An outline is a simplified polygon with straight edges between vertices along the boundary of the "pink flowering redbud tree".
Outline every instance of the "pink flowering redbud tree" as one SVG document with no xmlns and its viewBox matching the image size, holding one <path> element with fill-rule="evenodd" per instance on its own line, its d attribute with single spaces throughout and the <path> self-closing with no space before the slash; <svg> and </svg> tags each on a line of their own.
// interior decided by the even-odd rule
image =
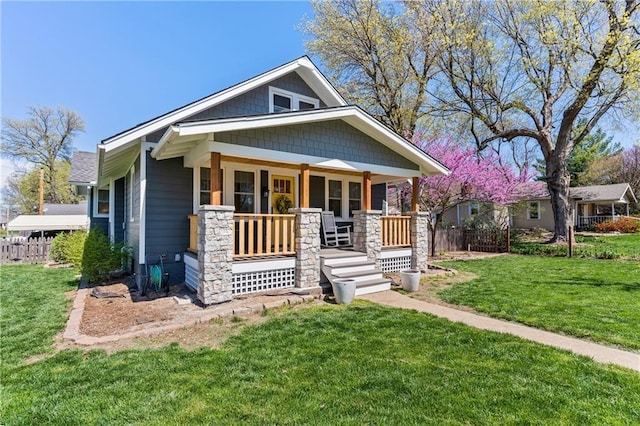
<svg viewBox="0 0 640 426">
<path fill-rule="evenodd" d="M 435 231 L 442 220 L 442 213 L 457 204 L 468 201 L 475 201 L 481 203 L 491 203 L 504 206 L 516 202 L 518 196 L 522 195 L 524 188 L 531 177 L 527 171 L 517 175 L 509 165 L 502 164 L 497 154 L 487 154 L 479 157 L 473 147 L 464 147 L 450 139 L 439 139 L 417 138 L 413 142 L 420 148 L 449 168 L 451 174 L 447 175 L 422 176 L 419 180 L 419 202 L 420 210 L 430 213 L 429 226 L 431 233 L 431 254 L 435 256 Z M 411 188 L 404 189 L 410 196 Z"/>
</svg>

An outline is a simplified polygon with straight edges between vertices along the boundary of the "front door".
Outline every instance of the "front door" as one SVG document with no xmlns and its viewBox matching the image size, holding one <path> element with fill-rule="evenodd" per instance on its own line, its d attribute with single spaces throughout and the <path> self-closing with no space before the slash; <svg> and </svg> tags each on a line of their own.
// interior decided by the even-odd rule
<svg viewBox="0 0 640 426">
<path fill-rule="evenodd" d="M 294 178 L 290 176 L 285 176 L 273 175 L 271 179 L 272 187 L 271 185 L 272 203 L 272 210 L 274 214 L 284 214 L 288 212 L 288 209 L 294 207 Z"/>
</svg>

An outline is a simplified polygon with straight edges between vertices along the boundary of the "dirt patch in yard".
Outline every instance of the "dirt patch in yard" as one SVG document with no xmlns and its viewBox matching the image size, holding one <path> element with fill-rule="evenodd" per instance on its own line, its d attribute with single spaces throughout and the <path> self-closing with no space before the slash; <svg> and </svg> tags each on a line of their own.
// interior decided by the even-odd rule
<svg viewBox="0 0 640 426">
<path fill-rule="evenodd" d="M 419 291 L 411 293 L 403 291 L 401 284 L 401 273 L 387 273 L 386 276 L 392 280 L 392 290 L 398 291 L 410 297 L 431 303 L 471 312 L 476 312 L 472 309 L 464 306 L 450 304 L 440 299 L 437 293 L 455 284 L 470 281 L 478 276 L 468 272 L 459 272 L 455 270 L 447 268 L 442 268 L 437 265 L 430 266 L 429 270 L 423 272 L 421 277 Z"/>
<path fill-rule="evenodd" d="M 237 333 L 247 325 L 260 323 L 269 318 L 271 314 L 290 309 L 302 309 L 318 301 L 310 297 L 294 294 L 289 290 L 275 291 L 247 296 L 238 296 L 229 302 L 206 307 L 198 302 L 196 295 L 184 286 L 172 286 L 169 292 L 150 292 L 144 296 L 135 291 L 129 291 L 129 287 L 123 282 L 117 282 L 106 285 L 89 288 L 84 299 L 84 308 L 78 329 L 82 335 L 96 338 L 97 342 L 87 347 L 62 338 L 62 332 L 57 339 L 57 350 L 80 347 L 84 348 L 101 349 L 111 352 L 125 349 L 162 347 L 172 343 L 176 343 L 188 350 L 206 346 L 216 348 L 231 335 Z"/>
<path fill-rule="evenodd" d="M 168 294 L 151 292 L 148 296 L 141 296 L 136 293 L 130 293 L 128 286 L 122 283 L 115 283 L 104 286 L 94 287 L 85 300 L 85 307 L 80 328 L 80 332 L 87 335 L 99 337 L 116 334 L 121 334 L 164 323 L 184 320 L 193 316 L 204 308 L 192 303 L 179 305 L 173 297 L 183 298 L 189 295 L 185 289 L 177 287 L 173 288 Z M 95 295 L 105 295 L 105 297 L 95 297 Z"/>
</svg>

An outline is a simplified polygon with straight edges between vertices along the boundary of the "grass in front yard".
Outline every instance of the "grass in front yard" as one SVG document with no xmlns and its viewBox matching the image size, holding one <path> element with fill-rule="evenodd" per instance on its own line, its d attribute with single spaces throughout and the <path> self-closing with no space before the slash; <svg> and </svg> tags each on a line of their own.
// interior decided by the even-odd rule
<svg viewBox="0 0 640 426">
<path fill-rule="evenodd" d="M 244 331 L 228 340 L 219 351 L 205 348 L 189 352 L 174 344 L 161 349 L 130 350 L 108 355 L 102 351 L 67 350 L 31 365 L 14 364 L 3 369 L 3 392 L 0 417 L 5 425 L 44 424 L 462 424 L 560 423 L 569 424 L 636 424 L 640 422 L 640 375 L 620 368 L 600 365 L 588 359 L 506 335 L 478 330 L 420 313 L 382 307 L 361 302 L 347 307 L 328 305 L 278 313 L 263 324 L 245 327 Z M 26 343 L 11 335 L 15 360 L 27 356 Z M 7 317 L 26 320 L 25 330 L 31 325 L 32 318 L 10 304 Z M 39 321 L 54 320 L 67 308 L 53 305 Z M 50 330 L 39 329 L 44 340 L 50 339 Z M 57 295 L 62 296 L 66 286 L 59 286 Z M 28 302 L 26 311 L 37 306 Z"/>
<path fill-rule="evenodd" d="M 640 233 L 634 234 L 610 235 L 605 234 L 596 236 L 590 235 L 576 235 L 575 239 L 577 244 L 574 247 L 574 257 L 605 259 L 615 259 L 640 260 Z M 558 244 L 547 244 L 542 241 L 523 241 L 516 237 L 513 240 L 511 246 L 511 253 L 515 254 L 566 257 L 568 252 L 568 245 Z"/>
<path fill-rule="evenodd" d="M 640 263 L 636 262 L 510 255 L 463 262 L 446 262 L 445 266 L 479 275 L 476 279 L 448 287 L 437 294 L 448 303 L 468 306 L 497 318 L 508 319 L 536 327 L 636 350 L 640 350 Z"/>
<path fill-rule="evenodd" d="M 67 309 L 71 303 L 65 292 L 77 289 L 78 281 L 74 279 L 75 272 L 70 269 L 59 269 L 45 268 L 40 265 L 3 265 L 0 269 L 0 327 L 2 339 L 0 354 L 3 365 L 10 364 L 23 360 L 29 356 L 51 351 L 54 336 L 63 329 L 67 319 Z"/>
<path fill-rule="evenodd" d="M 634 234 L 608 235 L 596 236 L 576 235 L 576 242 L 582 245 L 579 249 L 586 252 L 592 251 L 594 253 L 606 251 L 618 254 L 622 257 L 631 259 L 640 260 L 640 233 Z"/>
</svg>

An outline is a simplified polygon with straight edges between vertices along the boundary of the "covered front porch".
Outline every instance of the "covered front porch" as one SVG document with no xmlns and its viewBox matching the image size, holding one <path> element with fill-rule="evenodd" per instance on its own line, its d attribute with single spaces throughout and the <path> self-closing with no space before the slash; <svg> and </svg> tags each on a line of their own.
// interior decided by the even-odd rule
<svg viewBox="0 0 640 426">
<path fill-rule="evenodd" d="M 211 203 L 198 206 L 198 212 L 188 216 L 190 227 L 189 247 L 185 255 L 186 283 L 198 292 L 199 299 L 206 304 L 219 303 L 240 295 L 290 288 L 296 292 L 319 293 L 322 285 L 330 283 L 337 273 L 336 263 L 345 263 L 339 271 L 358 281 L 359 294 L 388 289 L 391 281 L 384 279 L 383 272 L 392 272 L 413 267 L 426 269 L 427 251 L 427 218 L 425 213 L 418 212 L 417 202 L 413 202 L 413 211 L 408 216 L 385 216 L 382 210 L 372 210 L 372 173 L 367 171 L 357 173 L 332 170 L 324 170 L 304 164 L 299 165 L 299 175 L 293 182 L 291 194 L 295 204 L 284 213 L 247 213 L 236 210 L 252 203 L 245 198 L 233 197 L 234 205 L 222 205 L 222 200 L 232 201 L 224 196 L 225 188 L 236 187 L 236 181 L 224 188 L 224 175 L 233 177 L 234 163 L 218 153 L 211 153 L 206 179 L 198 181 L 209 181 L 197 188 L 208 188 L 206 198 Z M 321 233 L 321 213 L 329 207 L 335 213 L 342 211 L 349 214 L 336 218 L 342 223 L 349 224 L 353 245 L 331 249 L 324 248 Z M 352 190 L 356 182 L 358 191 L 350 191 L 349 197 L 320 200 L 326 208 L 311 207 L 311 176 L 324 177 L 328 180 L 346 177 Z M 253 164 L 260 169 L 267 169 L 267 176 L 283 172 L 268 170 L 274 165 L 255 159 Z M 256 190 L 250 186 L 241 188 L 251 195 Z M 277 210 L 272 203 L 272 212 Z"/>
<path fill-rule="evenodd" d="M 584 229 L 592 229 L 595 225 L 606 222 L 619 220 L 622 217 L 629 216 L 629 203 L 625 201 L 610 201 L 612 202 L 586 203 L 577 202 L 575 227 L 579 230 Z"/>
<path fill-rule="evenodd" d="M 184 166 L 193 169 L 193 211 L 190 217 L 190 241 L 185 261 L 187 282 L 197 290 L 199 299 L 205 304 L 220 303 L 242 294 L 289 287 L 306 292 L 320 291 L 320 284 L 323 279 L 321 253 L 321 212 L 331 212 L 340 226 L 349 226 L 353 251 L 363 255 L 378 275 L 392 264 L 397 270 L 409 267 L 425 268 L 427 257 L 427 216 L 419 210 L 416 195 L 410 216 L 383 217 L 387 183 L 410 180 L 416 189 L 419 176 L 447 173 L 447 168 L 355 107 L 321 111 L 304 111 L 198 122 L 180 123 L 169 128 L 150 154 L 157 160 L 182 157 Z M 374 280 L 372 272 L 366 281 Z"/>
</svg>

